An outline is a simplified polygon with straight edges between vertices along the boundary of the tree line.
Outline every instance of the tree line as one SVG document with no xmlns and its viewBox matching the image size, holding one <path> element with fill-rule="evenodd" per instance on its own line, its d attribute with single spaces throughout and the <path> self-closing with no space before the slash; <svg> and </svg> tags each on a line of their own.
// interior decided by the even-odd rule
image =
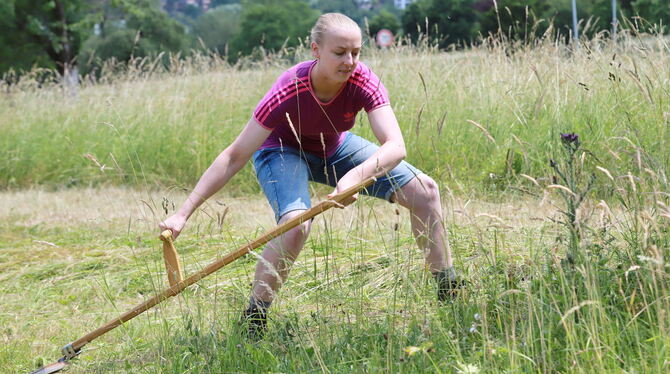
<svg viewBox="0 0 670 374">
<path fill-rule="evenodd" d="M 320 13 L 336 11 L 344 13 L 355 19 L 372 38 L 379 29 L 386 28 L 414 43 L 427 36 L 442 48 L 468 45 L 490 35 L 502 35 L 511 39 L 524 39 L 544 35 L 549 29 L 557 36 L 567 38 L 571 33 L 572 15 L 572 0 L 417 0 L 404 10 L 395 9 L 392 0 L 372 0 L 363 8 L 359 0 L 211 0 L 209 11 L 174 0 L 45 0 L 36 2 L 29 0 L 2 0 L 0 4 L 0 76 L 10 71 L 19 73 L 37 68 L 53 69 L 62 74 L 72 71 L 83 74 L 95 73 L 106 61 L 124 62 L 136 57 L 156 57 L 162 52 L 174 55 L 186 56 L 199 50 L 216 53 L 233 62 L 241 56 L 248 56 L 260 49 L 270 51 L 296 46 L 307 38 L 310 28 Z M 663 25 L 670 21 L 670 0 L 615 0 L 618 18 L 625 20 L 618 28 L 633 27 L 641 31 L 665 32 Z M 612 0 L 576 0 L 581 33 L 587 37 L 612 30 Z"/>
</svg>

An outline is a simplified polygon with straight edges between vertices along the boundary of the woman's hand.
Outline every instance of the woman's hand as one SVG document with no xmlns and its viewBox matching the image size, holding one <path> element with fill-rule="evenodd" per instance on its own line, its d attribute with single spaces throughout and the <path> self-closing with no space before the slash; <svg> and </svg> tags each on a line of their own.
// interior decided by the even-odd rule
<svg viewBox="0 0 670 374">
<path fill-rule="evenodd" d="M 351 187 L 371 177 L 380 177 L 397 166 L 406 157 L 406 151 L 403 138 L 396 118 L 391 107 L 387 105 L 376 109 L 368 113 L 368 117 L 373 131 L 380 144 L 379 148 L 365 161 L 345 174 L 338 182 L 334 191 L 328 195 L 329 199 Z M 359 194 L 356 194 L 342 202 L 343 207 L 357 200 Z"/>
<path fill-rule="evenodd" d="M 327 195 L 327 198 L 330 199 L 334 198 L 337 194 L 341 193 L 359 183 L 361 181 L 350 181 L 350 177 L 349 179 L 347 174 L 339 180 L 334 191 Z M 358 200 L 359 192 L 339 203 L 342 205 L 337 207 L 341 208 L 349 205 Z"/>
<path fill-rule="evenodd" d="M 181 207 L 178 212 L 159 224 L 162 230 L 171 230 L 173 238 L 177 238 L 190 216 L 201 204 L 218 191 L 242 168 L 270 134 L 271 130 L 265 129 L 252 118 L 247 124 L 235 141 L 223 151 L 219 155 L 201 177 L 194 189 Z"/>
<path fill-rule="evenodd" d="M 159 228 L 160 226 L 161 231 L 168 230 L 172 230 L 172 236 L 173 240 L 177 238 L 187 222 L 187 218 L 179 214 L 174 214 L 168 218 L 164 221 L 159 223 Z"/>
</svg>

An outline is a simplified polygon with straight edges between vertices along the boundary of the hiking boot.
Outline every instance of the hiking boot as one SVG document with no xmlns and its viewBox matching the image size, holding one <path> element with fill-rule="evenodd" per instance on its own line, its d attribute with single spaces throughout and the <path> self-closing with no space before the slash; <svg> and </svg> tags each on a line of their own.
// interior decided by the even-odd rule
<svg viewBox="0 0 670 374">
<path fill-rule="evenodd" d="M 265 334 L 267 329 L 267 314 L 257 308 L 251 308 L 251 307 L 243 312 L 240 322 L 240 326 L 243 328 L 242 332 L 245 337 L 250 340 L 256 342 L 261 340 Z"/>
<path fill-rule="evenodd" d="M 466 286 L 466 282 L 460 276 L 453 267 L 450 267 L 438 272 L 434 272 L 433 275 L 437 284 L 437 295 L 438 301 L 443 302 L 453 301 L 458 295 L 460 290 Z"/>
</svg>

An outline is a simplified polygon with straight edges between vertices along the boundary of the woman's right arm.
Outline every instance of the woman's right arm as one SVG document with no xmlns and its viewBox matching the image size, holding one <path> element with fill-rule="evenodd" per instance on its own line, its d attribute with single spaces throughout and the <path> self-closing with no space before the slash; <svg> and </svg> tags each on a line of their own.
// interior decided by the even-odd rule
<svg viewBox="0 0 670 374">
<path fill-rule="evenodd" d="M 252 118 L 231 145 L 221 152 L 202 176 L 189 196 L 176 213 L 159 224 L 161 230 L 171 229 L 173 238 L 177 237 L 194 211 L 206 200 L 218 191 L 246 164 L 253 154 L 269 136 L 272 131 L 263 127 Z"/>
</svg>

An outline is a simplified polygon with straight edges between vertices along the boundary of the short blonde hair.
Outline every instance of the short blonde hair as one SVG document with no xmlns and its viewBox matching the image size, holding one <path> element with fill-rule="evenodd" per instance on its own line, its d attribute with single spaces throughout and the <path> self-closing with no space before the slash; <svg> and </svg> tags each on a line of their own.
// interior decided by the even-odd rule
<svg viewBox="0 0 670 374">
<path fill-rule="evenodd" d="M 361 30 L 357 23 L 347 16 L 340 13 L 325 13 L 319 17 L 311 31 L 311 40 L 320 46 L 324 36 L 331 27 L 338 27 L 355 29 L 362 35 Z"/>
</svg>

